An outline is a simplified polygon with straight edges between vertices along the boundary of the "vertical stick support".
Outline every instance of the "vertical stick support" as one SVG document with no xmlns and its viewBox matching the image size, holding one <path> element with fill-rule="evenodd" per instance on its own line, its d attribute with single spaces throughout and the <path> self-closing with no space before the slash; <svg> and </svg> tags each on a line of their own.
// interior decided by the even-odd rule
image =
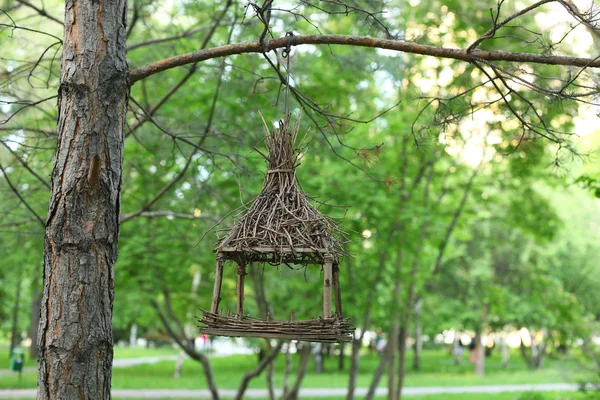
<svg viewBox="0 0 600 400">
<path fill-rule="evenodd" d="M 324 267 L 323 265 L 324 273 L 323 301 L 323 318 L 332 318 L 332 294 L 331 290 L 332 282 L 333 258 L 329 255 L 324 256 Z"/>
<path fill-rule="evenodd" d="M 220 296 L 222 281 L 224 261 L 224 258 L 219 255 L 217 258 L 217 264 L 215 276 L 215 280 L 212 299 L 211 308 L 211 313 L 217 314 L 220 300 Z"/>
<path fill-rule="evenodd" d="M 242 319 L 244 312 L 244 281 L 246 273 L 246 265 L 238 265 L 237 270 L 237 312 L 238 318 Z"/>
<path fill-rule="evenodd" d="M 341 297 L 340 285 L 339 280 L 339 267 L 337 261 L 333 266 L 333 283 L 334 297 L 337 317 L 341 318 L 343 315 Z"/>
</svg>

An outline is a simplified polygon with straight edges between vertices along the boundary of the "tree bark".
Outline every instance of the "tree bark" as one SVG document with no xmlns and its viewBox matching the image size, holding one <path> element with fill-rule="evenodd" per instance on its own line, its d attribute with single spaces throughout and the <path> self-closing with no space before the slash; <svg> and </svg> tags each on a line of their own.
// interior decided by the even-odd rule
<svg viewBox="0 0 600 400">
<path fill-rule="evenodd" d="M 113 353 L 112 316 L 114 293 L 114 267 L 117 257 L 122 166 L 124 125 L 128 99 L 126 49 L 126 0 L 105 1 L 67 0 L 65 6 L 65 23 L 58 109 L 58 137 L 45 239 L 44 260 L 44 284 L 39 334 L 38 399 L 109 399 Z"/>
</svg>

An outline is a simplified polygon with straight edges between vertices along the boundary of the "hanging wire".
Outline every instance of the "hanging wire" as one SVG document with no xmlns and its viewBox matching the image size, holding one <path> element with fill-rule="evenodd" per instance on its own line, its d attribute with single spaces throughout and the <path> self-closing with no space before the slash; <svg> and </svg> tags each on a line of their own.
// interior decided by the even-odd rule
<svg viewBox="0 0 600 400">
<path fill-rule="evenodd" d="M 291 70 L 290 71 L 291 66 L 290 59 L 291 45 L 288 43 L 286 47 L 282 52 L 282 58 L 286 59 L 286 79 L 284 103 L 284 115 L 288 116 L 289 112 L 289 95 L 290 89 L 289 89 Z M 289 37 L 295 36 L 292 31 L 288 31 L 284 36 Z"/>
</svg>

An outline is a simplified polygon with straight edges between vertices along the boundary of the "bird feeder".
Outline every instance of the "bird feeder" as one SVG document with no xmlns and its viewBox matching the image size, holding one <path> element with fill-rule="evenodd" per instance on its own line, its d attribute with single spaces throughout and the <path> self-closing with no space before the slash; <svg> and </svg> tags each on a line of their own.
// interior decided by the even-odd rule
<svg viewBox="0 0 600 400">
<path fill-rule="evenodd" d="M 210 312 L 202 309 L 203 315 L 200 320 L 202 333 L 222 336 L 271 338 L 321 342 L 351 341 L 353 332 L 349 318 L 343 318 L 339 277 L 339 260 L 344 253 L 343 244 L 344 234 L 332 219 L 320 213 L 307 196 L 300 190 L 296 175 L 300 152 L 295 146 L 300 123 L 296 121 L 291 127 L 289 115 L 271 130 L 263 120 L 266 136 L 265 141 L 268 155 L 259 152 L 266 159 L 268 166 L 262 190 L 249 208 L 241 213 L 235 224 L 218 242 L 215 250 L 217 261 L 214 288 Z M 299 321 L 261 320 L 244 314 L 244 281 L 248 268 L 257 267 L 261 262 L 276 266 L 284 264 L 308 265 L 313 264 L 323 267 L 323 314 L 310 320 Z M 228 262 L 234 264 L 237 277 L 237 310 L 226 315 L 220 312 L 222 278 Z"/>
</svg>

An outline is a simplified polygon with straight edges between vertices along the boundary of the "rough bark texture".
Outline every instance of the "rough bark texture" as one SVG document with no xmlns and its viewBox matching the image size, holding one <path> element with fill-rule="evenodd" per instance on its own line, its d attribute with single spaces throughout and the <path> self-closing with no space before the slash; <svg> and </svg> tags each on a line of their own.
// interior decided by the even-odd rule
<svg viewBox="0 0 600 400">
<path fill-rule="evenodd" d="M 57 149 L 52 178 L 52 185 L 45 240 L 43 297 L 39 332 L 38 399 L 109 399 L 113 353 L 112 314 L 114 291 L 114 266 L 117 258 L 124 124 L 128 98 L 126 50 L 126 0 L 103 1 L 81 0 L 67 0 L 65 6 L 65 26 L 58 108 L 59 112 Z"/>
</svg>

